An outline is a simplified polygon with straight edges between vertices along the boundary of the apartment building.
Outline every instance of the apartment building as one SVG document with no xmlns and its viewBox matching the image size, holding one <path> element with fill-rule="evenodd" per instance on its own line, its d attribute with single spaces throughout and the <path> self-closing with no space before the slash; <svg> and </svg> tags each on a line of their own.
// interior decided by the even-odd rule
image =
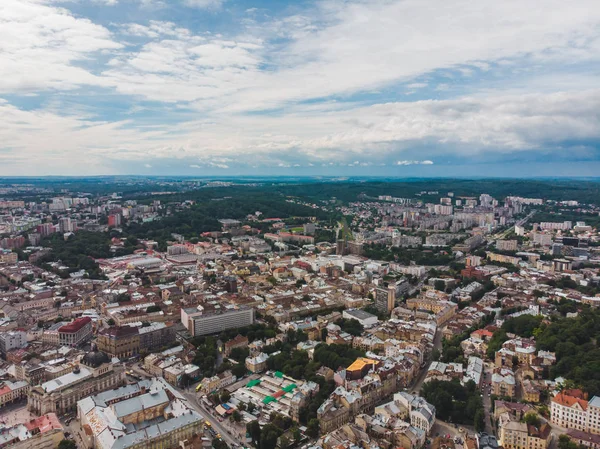
<svg viewBox="0 0 600 449">
<path fill-rule="evenodd" d="M 58 329 L 59 343 L 61 345 L 75 347 L 88 341 L 92 336 L 92 320 L 88 317 L 82 317 L 84 318 L 79 318 L 63 326 Z"/>
<path fill-rule="evenodd" d="M 551 401 L 551 421 L 555 424 L 562 427 L 577 430 L 594 434 L 600 434 L 600 397 L 594 396 L 591 400 L 587 401 L 587 395 L 579 390 L 569 390 L 558 393 Z"/>
</svg>

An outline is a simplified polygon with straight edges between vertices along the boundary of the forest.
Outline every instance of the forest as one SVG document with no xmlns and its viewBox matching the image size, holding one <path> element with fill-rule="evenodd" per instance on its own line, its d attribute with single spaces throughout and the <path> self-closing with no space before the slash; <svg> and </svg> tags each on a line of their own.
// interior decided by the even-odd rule
<svg viewBox="0 0 600 449">
<path fill-rule="evenodd" d="M 555 378 L 561 376 L 571 381 L 588 393 L 590 397 L 600 394 L 600 310 L 584 309 L 576 318 L 560 318 L 551 323 L 536 334 L 537 349 L 551 351 L 556 353 L 557 363 L 550 368 L 550 377 Z"/>
</svg>

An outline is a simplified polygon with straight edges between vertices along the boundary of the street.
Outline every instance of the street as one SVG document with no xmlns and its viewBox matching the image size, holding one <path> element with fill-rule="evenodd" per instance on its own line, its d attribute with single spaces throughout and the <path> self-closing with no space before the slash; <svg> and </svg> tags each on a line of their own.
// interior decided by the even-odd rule
<svg viewBox="0 0 600 449">
<path fill-rule="evenodd" d="M 485 385 L 482 388 L 483 405 L 485 414 L 485 432 L 491 435 L 495 435 L 494 430 L 492 426 L 492 418 L 490 412 L 492 404 L 491 403 L 491 397 L 488 389 Z M 489 368 L 487 363 L 484 363 L 484 367 L 482 383 L 487 385 L 491 385 L 492 375 L 492 370 Z"/>
<path fill-rule="evenodd" d="M 431 361 L 431 359 L 425 363 L 425 367 L 422 369 L 409 390 L 409 392 L 419 392 L 426 377 Z M 434 336 L 433 349 L 437 349 L 441 354 L 442 346 L 442 339 L 443 333 L 443 329 L 438 327 Z"/>
<path fill-rule="evenodd" d="M 204 406 L 200 401 L 198 394 L 194 391 L 190 391 L 178 389 L 188 400 L 191 407 L 203 416 L 205 420 L 209 422 L 214 430 L 221 435 L 222 439 L 230 446 L 242 444 L 244 435 L 242 437 L 234 435 L 208 410 Z"/>
</svg>

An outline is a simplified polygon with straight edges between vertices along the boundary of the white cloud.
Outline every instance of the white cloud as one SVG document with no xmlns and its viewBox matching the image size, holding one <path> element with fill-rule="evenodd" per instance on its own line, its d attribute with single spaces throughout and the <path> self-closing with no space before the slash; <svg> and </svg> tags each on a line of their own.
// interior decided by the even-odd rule
<svg viewBox="0 0 600 449">
<path fill-rule="evenodd" d="M 211 9 L 220 8 L 226 0 L 184 0 L 184 4 L 189 7 L 205 9 Z"/>
<path fill-rule="evenodd" d="M 122 48 L 122 44 L 115 41 L 107 29 L 94 23 L 87 19 L 75 17 L 66 9 L 49 5 L 41 0 L 1 0 L 0 5 L 0 92 L 27 92 L 51 89 L 70 89 L 84 85 L 106 85 L 103 80 L 77 64 L 105 50 L 116 50 Z"/>
<path fill-rule="evenodd" d="M 396 162 L 396 165 L 402 166 L 417 165 L 433 165 L 433 162 L 430 160 L 421 160 L 423 161 L 415 160 L 401 160 Z"/>
<path fill-rule="evenodd" d="M 290 166 L 306 161 L 303 165 L 342 165 L 361 166 L 386 164 L 392 160 L 399 165 L 431 165 L 437 158 L 450 152 L 467 157 L 479 154 L 499 154 L 542 149 L 560 154 L 565 143 L 600 138 L 600 89 L 578 93 L 569 93 L 499 96 L 486 98 L 470 97 L 441 101 L 423 101 L 408 103 L 390 103 L 318 114 L 313 111 L 296 113 L 293 108 L 285 114 L 266 118 L 260 115 L 232 116 L 184 122 L 180 124 L 149 127 L 133 127 L 131 121 L 110 123 L 93 121 L 86 117 L 62 116 L 49 112 L 19 110 L 5 101 L 0 104 L 0 172 L 13 173 L 31 168 L 33 159 L 44 171 L 61 173 L 82 168 L 106 173 L 113 165 L 128 162 L 157 166 L 161 160 L 186 161 L 191 166 L 227 169 L 235 165 Z M 414 149 L 425 144 L 426 148 Z"/>
</svg>

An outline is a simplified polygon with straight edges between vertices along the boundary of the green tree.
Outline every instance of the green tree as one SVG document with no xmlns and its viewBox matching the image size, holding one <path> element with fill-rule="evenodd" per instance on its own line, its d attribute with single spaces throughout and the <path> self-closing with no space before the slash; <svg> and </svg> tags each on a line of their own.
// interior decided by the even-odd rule
<svg viewBox="0 0 600 449">
<path fill-rule="evenodd" d="M 212 447 L 215 449 L 228 449 L 228 446 L 222 439 L 218 438 L 214 438 L 212 441 Z"/>
<path fill-rule="evenodd" d="M 476 411 L 474 419 L 474 425 L 475 429 L 477 432 L 481 432 L 485 430 L 485 413 L 483 409 L 481 408 Z"/>
<path fill-rule="evenodd" d="M 306 433 L 309 437 L 316 438 L 319 436 L 320 430 L 320 425 L 318 419 L 311 419 L 308 423 Z"/>
<path fill-rule="evenodd" d="M 77 445 L 76 444 L 73 440 L 64 439 L 59 442 L 58 449 L 77 449 Z"/>
<path fill-rule="evenodd" d="M 258 447 L 260 443 L 261 433 L 261 429 L 259 424 L 257 420 L 249 422 L 246 426 L 246 430 L 248 434 L 252 440 L 254 446 Z M 250 412 L 250 405 L 254 405 L 250 402 L 248 405 L 248 409 Z"/>
<path fill-rule="evenodd" d="M 231 398 L 231 394 L 226 390 L 225 390 L 221 393 L 220 398 L 221 402 L 224 403 L 228 402 L 230 399 Z"/>
</svg>

